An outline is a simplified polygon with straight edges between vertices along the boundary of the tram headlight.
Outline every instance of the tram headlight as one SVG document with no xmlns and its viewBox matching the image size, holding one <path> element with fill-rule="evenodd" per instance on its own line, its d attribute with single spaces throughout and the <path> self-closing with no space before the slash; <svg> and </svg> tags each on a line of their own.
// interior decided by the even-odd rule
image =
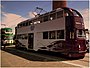
<svg viewBox="0 0 90 68">
<path fill-rule="evenodd" d="M 81 46 L 79 44 L 79 50 L 81 50 Z"/>
</svg>

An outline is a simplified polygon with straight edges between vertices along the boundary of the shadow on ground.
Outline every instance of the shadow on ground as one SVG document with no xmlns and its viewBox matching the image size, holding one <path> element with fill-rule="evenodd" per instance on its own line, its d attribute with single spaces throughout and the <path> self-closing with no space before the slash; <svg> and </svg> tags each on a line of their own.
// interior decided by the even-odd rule
<svg viewBox="0 0 90 68">
<path fill-rule="evenodd" d="M 27 50 L 23 48 L 16 49 L 15 47 L 6 47 L 5 49 L 1 49 L 4 51 L 12 54 L 23 58 L 31 61 L 39 61 L 43 62 L 56 61 L 64 61 L 71 60 L 69 59 L 65 56 L 59 53 L 56 53 L 44 51 L 40 51 L 34 52 L 36 51 Z M 1 57 L 3 57 L 2 53 L 1 52 Z M 45 57 L 50 57 L 48 58 Z M 54 60 L 53 58 L 54 56 Z M 74 60 L 75 60 L 75 59 L 74 58 Z"/>
</svg>

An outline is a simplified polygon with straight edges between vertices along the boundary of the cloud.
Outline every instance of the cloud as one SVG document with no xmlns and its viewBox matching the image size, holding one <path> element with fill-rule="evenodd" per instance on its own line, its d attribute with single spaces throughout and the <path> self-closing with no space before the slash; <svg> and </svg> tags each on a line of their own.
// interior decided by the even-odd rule
<svg viewBox="0 0 90 68">
<path fill-rule="evenodd" d="M 6 27 L 15 28 L 16 25 L 22 21 L 26 20 L 27 19 L 29 18 L 25 18 L 19 15 L 11 13 L 2 12 L 3 17 L 2 15 L 1 19 L 2 18 L 1 22 L 2 24 L 6 24 Z M 2 27 L 3 27 L 3 26 L 2 25 Z"/>
<path fill-rule="evenodd" d="M 10 27 L 11 26 L 16 25 L 20 22 L 27 19 L 28 18 L 25 18 L 19 15 L 11 13 L 7 13 L 3 12 L 4 18 L 2 18 L 2 23 L 4 23 L 8 26 Z"/>
<path fill-rule="evenodd" d="M 36 14 L 37 16 L 37 13 L 35 12 L 31 13 L 33 12 L 28 12 L 28 14 L 27 18 L 25 17 L 21 17 L 23 16 L 12 13 L 1 12 L 2 16 L 1 19 L 1 23 L 6 25 L 6 27 L 8 27 L 12 28 L 15 33 L 15 30 L 14 29 L 17 24 L 25 20 L 35 17 Z M 1 27 L 3 27 L 2 25 Z M 34 16 L 34 14 L 35 14 L 35 15 Z"/>
<path fill-rule="evenodd" d="M 29 13 L 29 18 L 34 18 L 36 14 L 37 16 L 37 13 L 35 12 L 29 12 L 28 15 Z"/>
<path fill-rule="evenodd" d="M 80 11 L 83 17 L 84 22 L 85 26 L 86 29 L 90 29 L 89 26 L 89 9 L 84 9 Z"/>
</svg>

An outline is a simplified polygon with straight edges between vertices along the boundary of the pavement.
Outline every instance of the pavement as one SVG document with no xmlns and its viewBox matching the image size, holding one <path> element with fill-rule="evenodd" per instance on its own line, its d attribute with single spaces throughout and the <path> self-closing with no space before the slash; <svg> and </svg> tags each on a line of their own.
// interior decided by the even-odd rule
<svg viewBox="0 0 90 68">
<path fill-rule="evenodd" d="M 30 68 L 35 67 L 50 67 L 48 68 L 53 67 L 59 67 L 57 68 L 64 67 L 62 68 L 66 67 L 70 67 L 81 68 L 79 67 L 83 68 L 82 67 L 86 68 L 87 67 L 88 68 L 89 66 L 89 53 L 87 53 L 85 57 L 83 59 L 79 59 L 71 60 L 61 57 L 57 56 L 54 56 L 47 54 L 40 53 L 28 51 L 18 50 L 13 47 L 8 47 L 4 50 L 0 50 L 1 54 L 1 66 L 2 68 L 5 67 L 30 67 L 28 68 L 32 67 Z"/>
</svg>

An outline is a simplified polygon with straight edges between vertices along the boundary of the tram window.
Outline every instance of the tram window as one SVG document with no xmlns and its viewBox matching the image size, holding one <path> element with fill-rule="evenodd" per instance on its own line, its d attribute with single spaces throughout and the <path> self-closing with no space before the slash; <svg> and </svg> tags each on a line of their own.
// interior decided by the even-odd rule
<svg viewBox="0 0 90 68">
<path fill-rule="evenodd" d="M 56 13 L 52 13 L 54 14 L 50 14 L 50 19 L 52 20 L 56 19 Z"/>
<path fill-rule="evenodd" d="M 63 11 L 59 11 L 58 13 L 57 11 L 57 18 L 63 17 Z"/>
<path fill-rule="evenodd" d="M 69 14 L 67 13 L 65 13 L 64 16 L 69 16 Z"/>
<path fill-rule="evenodd" d="M 22 27 L 22 24 L 20 24 L 20 27 Z"/>
<path fill-rule="evenodd" d="M 74 16 L 80 16 L 75 12 L 73 11 Z"/>
<path fill-rule="evenodd" d="M 55 31 L 50 31 L 49 34 L 49 39 L 55 39 Z"/>
<path fill-rule="evenodd" d="M 78 37 L 85 37 L 85 31 L 83 30 L 77 30 L 77 33 Z"/>
<path fill-rule="evenodd" d="M 18 24 L 18 29 L 20 26 L 20 24 Z"/>
<path fill-rule="evenodd" d="M 44 16 L 44 22 L 47 21 L 48 21 L 48 16 Z"/>
<path fill-rule="evenodd" d="M 48 32 L 43 32 L 43 39 L 48 39 Z"/>
<path fill-rule="evenodd" d="M 70 39 L 74 39 L 74 32 L 70 32 Z"/>
<path fill-rule="evenodd" d="M 18 27 L 19 28 L 23 25 L 19 24 Z"/>
<path fill-rule="evenodd" d="M 58 30 L 57 33 L 57 39 L 64 39 L 64 30 Z"/>
<path fill-rule="evenodd" d="M 20 35 L 17 35 L 17 39 L 20 39 L 21 38 Z"/>
<path fill-rule="evenodd" d="M 26 26 L 28 26 L 28 22 L 26 22 Z"/>
<path fill-rule="evenodd" d="M 21 35 L 18 35 L 18 39 L 21 39 Z"/>
<path fill-rule="evenodd" d="M 24 33 L 22 36 L 22 39 L 25 39 Z"/>
<path fill-rule="evenodd" d="M 24 39 L 27 39 L 27 37 L 28 36 L 24 35 Z"/>
<path fill-rule="evenodd" d="M 32 21 L 30 21 L 29 20 L 28 25 L 31 25 Z"/>
<path fill-rule="evenodd" d="M 37 23 L 42 23 L 39 21 L 37 21 Z"/>
<path fill-rule="evenodd" d="M 43 22 L 43 18 L 41 17 L 39 17 L 38 20 L 41 24 Z"/>
<path fill-rule="evenodd" d="M 72 11 L 74 15 L 75 16 L 79 16 L 79 13 L 74 10 L 72 10 Z"/>
<path fill-rule="evenodd" d="M 79 30 L 78 33 L 80 35 L 82 35 L 82 30 Z"/>
<path fill-rule="evenodd" d="M 27 35 L 26 34 L 22 34 L 22 39 L 27 39 Z"/>
<path fill-rule="evenodd" d="M 23 23 L 23 26 L 25 26 L 25 23 Z"/>
<path fill-rule="evenodd" d="M 43 39 L 48 39 L 48 32 L 43 32 Z"/>
<path fill-rule="evenodd" d="M 33 23 L 36 24 L 37 24 L 37 20 L 36 22 Z"/>
<path fill-rule="evenodd" d="M 65 10 L 64 13 L 65 16 L 73 16 L 72 12 L 68 10 Z"/>
<path fill-rule="evenodd" d="M 6 32 L 12 32 L 11 28 L 10 30 L 6 30 Z"/>
</svg>

